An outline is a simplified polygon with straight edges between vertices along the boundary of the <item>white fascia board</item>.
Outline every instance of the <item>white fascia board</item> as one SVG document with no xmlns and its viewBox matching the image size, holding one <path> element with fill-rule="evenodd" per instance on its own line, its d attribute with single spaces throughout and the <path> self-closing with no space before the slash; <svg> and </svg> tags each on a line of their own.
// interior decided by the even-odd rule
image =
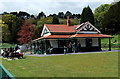
<svg viewBox="0 0 120 79">
<path fill-rule="evenodd" d="M 45 30 L 46 28 L 47 30 L 50 34 L 51 34 L 48 28 L 44 25 L 41 35 L 41 36 L 45 36 L 43 35 Z"/>
</svg>

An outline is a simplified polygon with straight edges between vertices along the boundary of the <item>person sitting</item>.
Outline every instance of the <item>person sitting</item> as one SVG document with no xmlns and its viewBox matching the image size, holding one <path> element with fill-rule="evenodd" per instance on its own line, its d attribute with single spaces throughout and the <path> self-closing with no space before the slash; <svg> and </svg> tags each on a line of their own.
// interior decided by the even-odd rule
<svg viewBox="0 0 120 79">
<path fill-rule="evenodd" d="M 16 53 L 20 54 L 18 56 L 18 58 L 23 58 L 23 54 L 20 49 L 19 47 L 16 52 Z"/>
<path fill-rule="evenodd" d="M 14 51 L 12 47 L 10 47 L 8 53 L 8 57 L 13 60 L 14 58 L 13 53 Z"/>
</svg>

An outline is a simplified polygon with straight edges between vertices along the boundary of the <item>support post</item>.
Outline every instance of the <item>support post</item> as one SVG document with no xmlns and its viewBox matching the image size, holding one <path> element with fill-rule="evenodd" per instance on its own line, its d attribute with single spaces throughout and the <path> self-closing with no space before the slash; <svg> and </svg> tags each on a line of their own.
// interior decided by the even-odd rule
<svg viewBox="0 0 120 79">
<path fill-rule="evenodd" d="M 111 38 L 109 38 L 109 51 L 111 51 Z"/>
<path fill-rule="evenodd" d="M 32 55 L 32 42 L 30 42 L 30 51 Z"/>
<path fill-rule="evenodd" d="M 47 53 L 46 48 L 46 40 L 44 38 L 44 47 L 45 45 L 44 55 L 46 55 L 46 51 Z"/>
<path fill-rule="evenodd" d="M 78 53 L 77 43 L 77 39 L 75 39 L 75 52 Z"/>
<path fill-rule="evenodd" d="M 98 38 L 98 43 L 100 52 L 102 50 L 101 47 L 101 38 Z"/>
</svg>

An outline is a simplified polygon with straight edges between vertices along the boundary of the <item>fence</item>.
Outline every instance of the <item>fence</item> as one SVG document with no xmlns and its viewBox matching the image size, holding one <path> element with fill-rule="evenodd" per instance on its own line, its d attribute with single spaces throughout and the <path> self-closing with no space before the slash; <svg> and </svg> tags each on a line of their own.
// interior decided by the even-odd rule
<svg viewBox="0 0 120 79">
<path fill-rule="evenodd" d="M 0 79 L 15 79 L 11 73 L 10 75 L 10 72 L 6 70 L 6 69 L 1 63 L 0 66 Z"/>
</svg>

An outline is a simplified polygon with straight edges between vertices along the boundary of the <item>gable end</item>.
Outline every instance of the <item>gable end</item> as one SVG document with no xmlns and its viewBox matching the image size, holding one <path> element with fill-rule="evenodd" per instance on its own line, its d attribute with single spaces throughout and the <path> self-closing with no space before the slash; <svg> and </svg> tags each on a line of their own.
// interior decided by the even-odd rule
<svg viewBox="0 0 120 79">
<path fill-rule="evenodd" d="M 88 22 L 86 22 L 86 24 L 85 22 L 83 26 L 83 24 L 77 27 L 76 29 L 78 29 L 77 32 L 78 33 L 87 33 L 85 34 L 89 33 L 93 33 L 91 34 L 95 33 L 93 34 L 101 33 L 97 28 L 90 23 Z M 80 26 L 81 26 L 81 27 L 80 28 Z"/>
</svg>

